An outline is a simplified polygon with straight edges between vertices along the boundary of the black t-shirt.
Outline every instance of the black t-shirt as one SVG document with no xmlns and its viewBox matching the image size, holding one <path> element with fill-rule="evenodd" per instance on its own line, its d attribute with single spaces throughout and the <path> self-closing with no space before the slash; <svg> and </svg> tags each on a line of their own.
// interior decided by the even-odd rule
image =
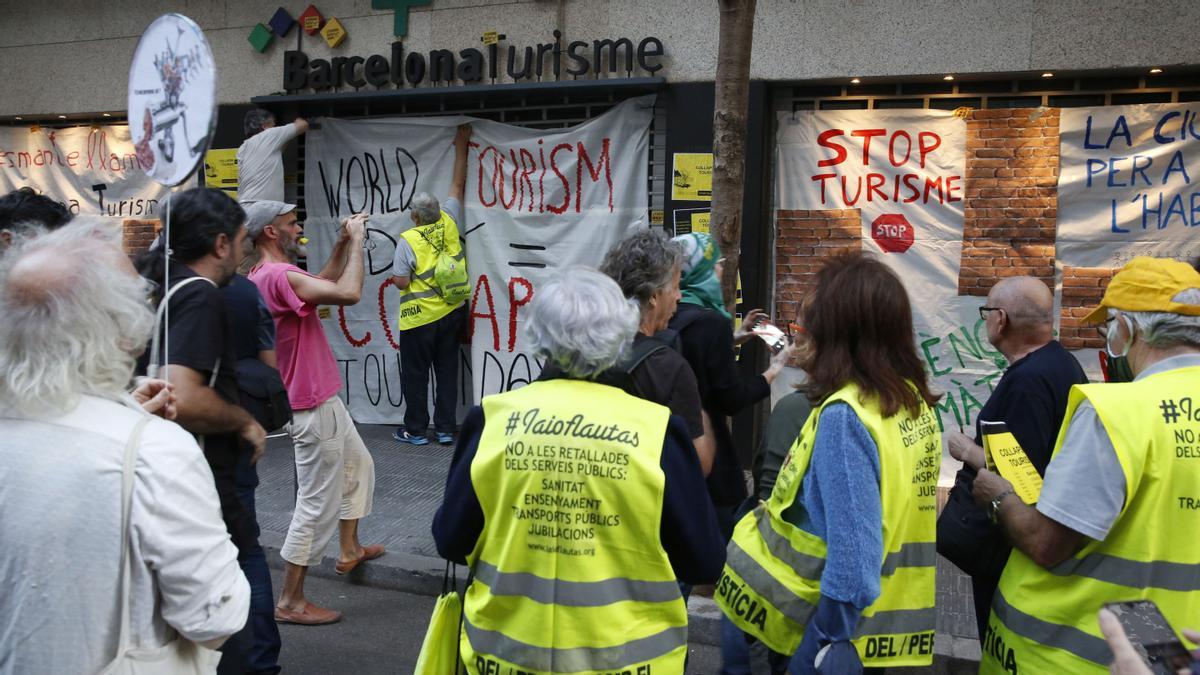
<svg viewBox="0 0 1200 675">
<path fill-rule="evenodd" d="M 1010 365 L 976 419 L 975 432 L 976 443 L 982 446 L 979 420 L 1004 422 L 1039 473 L 1044 475 L 1065 415 L 1070 390 L 1073 385 L 1087 383 L 1087 376 L 1074 356 L 1054 340 Z M 976 582 L 994 585 L 999 579 L 1010 549 L 1001 532 L 982 508 L 969 499 L 964 499 L 970 513 L 964 514 L 979 534 L 979 550 L 990 549 L 991 569 L 978 578 Z M 977 472 L 965 465 L 957 474 L 954 489 L 970 494 Z"/>
<path fill-rule="evenodd" d="M 982 445 L 979 421 L 1001 421 L 1005 423 L 1039 473 L 1044 475 L 1066 411 L 1071 386 L 1088 382 L 1087 376 L 1074 356 L 1055 341 L 1051 341 L 1009 366 L 976 419 L 975 430 L 976 443 Z"/>
<path fill-rule="evenodd" d="M 235 359 L 258 359 L 260 350 L 265 347 L 259 343 L 258 328 L 260 320 L 260 305 L 262 301 L 261 295 L 256 286 L 244 276 L 237 274 L 231 278 L 230 283 L 221 290 L 229 317 L 228 325 L 233 335 L 234 355 Z"/>
<path fill-rule="evenodd" d="M 207 280 L 202 279 L 182 285 L 170 298 L 167 312 L 170 319 L 161 326 L 159 365 L 169 364 L 187 367 L 199 373 L 207 386 L 215 369 L 217 376 L 213 387 L 226 402 L 238 405 L 234 336 L 230 325 L 224 298 L 220 290 Z M 225 522 L 235 544 L 240 550 L 254 538 L 244 520 L 246 515 L 236 495 L 235 471 L 242 444 L 237 433 L 203 435 L 204 454 L 212 470 Z M 185 265 L 170 261 L 168 275 L 168 288 L 176 288 L 181 281 L 199 276 Z M 150 356 L 149 346 L 139 361 L 138 372 L 145 374 Z"/>
<path fill-rule="evenodd" d="M 215 285 L 202 279 L 184 284 L 171 296 L 167 310 L 169 321 L 164 321 L 161 329 L 159 366 L 169 364 L 185 366 L 200 373 L 207 385 L 216 369 L 217 375 L 214 387 L 223 399 L 236 405 L 238 400 L 235 365 L 237 359 L 233 335 L 223 294 Z M 171 261 L 168 275 L 168 289 L 175 288 L 181 281 L 199 276 L 186 266 Z M 139 372 L 145 372 L 149 359 L 149 348 L 139 360 Z M 206 440 L 217 436 L 209 435 Z"/>
</svg>

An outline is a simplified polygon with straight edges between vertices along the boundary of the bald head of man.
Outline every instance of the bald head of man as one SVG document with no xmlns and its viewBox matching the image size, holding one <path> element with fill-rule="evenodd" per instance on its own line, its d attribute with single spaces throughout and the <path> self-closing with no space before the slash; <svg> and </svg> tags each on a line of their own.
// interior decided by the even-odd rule
<svg viewBox="0 0 1200 675">
<path fill-rule="evenodd" d="M 1031 276 L 1004 278 L 993 286 L 988 295 L 985 309 L 988 340 L 995 347 L 1012 363 L 1022 356 L 1050 342 L 1053 338 L 1053 296 L 1046 284 Z"/>
</svg>

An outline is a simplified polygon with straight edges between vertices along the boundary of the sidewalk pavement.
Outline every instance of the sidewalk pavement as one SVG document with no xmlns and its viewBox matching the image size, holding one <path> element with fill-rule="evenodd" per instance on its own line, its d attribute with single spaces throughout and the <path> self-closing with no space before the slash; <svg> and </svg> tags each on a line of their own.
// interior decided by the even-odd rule
<svg viewBox="0 0 1200 675">
<path fill-rule="evenodd" d="M 365 544 L 383 544 L 388 552 L 382 558 L 363 564 L 345 578 L 350 583 L 425 595 L 437 595 L 441 590 L 446 563 L 437 554 L 429 527 L 441 500 L 453 448 L 434 443 L 415 447 L 392 440 L 392 426 L 358 424 L 358 430 L 374 458 L 376 478 L 373 512 L 360 523 L 360 540 Z M 932 673 L 975 673 L 980 654 L 968 578 L 939 556 L 938 567 L 936 661 Z M 256 496 L 261 541 L 273 569 L 283 567 L 278 551 L 284 540 L 294 504 L 294 458 L 290 439 L 284 434 L 269 439 L 267 453 L 258 465 L 260 481 Z M 689 599 L 690 641 L 718 645 L 719 612 L 711 599 L 694 595 Z M 331 542 L 321 565 L 310 570 L 314 576 L 335 577 L 334 566 L 338 554 L 336 537 Z M 465 580 L 466 570 L 458 569 L 460 584 Z"/>
</svg>

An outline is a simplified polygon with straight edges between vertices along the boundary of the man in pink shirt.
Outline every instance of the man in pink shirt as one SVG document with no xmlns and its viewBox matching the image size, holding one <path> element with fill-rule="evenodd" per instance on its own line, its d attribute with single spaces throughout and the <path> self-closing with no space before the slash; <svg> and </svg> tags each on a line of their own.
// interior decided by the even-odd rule
<svg viewBox="0 0 1200 675">
<path fill-rule="evenodd" d="M 277 326 L 277 361 L 294 413 L 292 423 L 286 427 L 294 442 L 298 489 L 294 513 L 281 553 L 285 561 L 285 578 L 275 612 L 276 621 L 312 625 L 337 622 L 342 614 L 307 602 L 303 592 L 307 567 L 319 563 L 336 527 L 341 543 L 336 571 L 341 575 L 384 553 L 383 545 L 361 546 L 357 532 L 359 519 L 370 513 L 374 487 L 374 463 L 339 395 L 342 378 L 316 312 L 319 305 L 353 305 L 359 301 L 363 282 L 363 242 L 367 215 L 359 214 L 344 219 L 335 249 L 319 274 L 313 276 L 294 265 L 304 250 L 300 241 L 302 230 L 293 205 L 274 201 L 259 201 L 246 206 L 248 234 L 262 258 L 247 277 L 257 285 Z"/>
</svg>

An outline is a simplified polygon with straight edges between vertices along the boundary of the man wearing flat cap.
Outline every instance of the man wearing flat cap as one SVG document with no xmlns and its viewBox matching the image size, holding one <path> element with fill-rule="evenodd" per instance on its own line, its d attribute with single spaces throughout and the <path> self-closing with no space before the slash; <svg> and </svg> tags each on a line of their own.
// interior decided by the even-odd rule
<svg viewBox="0 0 1200 675">
<path fill-rule="evenodd" d="M 1153 600 L 1172 626 L 1192 625 L 1200 614 L 1200 452 L 1200 275 L 1189 265 L 1172 260 L 1136 257 L 1113 277 L 1100 304 L 1084 321 L 1100 324 L 1110 356 L 1127 356 L 1134 378 L 1132 382 L 1077 385 L 1071 391 L 1066 417 L 1035 505 L 1025 504 L 1006 479 L 980 466 L 973 493 L 977 501 L 989 509 L 1015 547 L 997 589 L 982 643 L 981 673 L 1025 672 L 1106 673 L 1113 656 L 1099 628 L 1098 613 L 1103 604 L 1137 600 Z"/>
</svg>

